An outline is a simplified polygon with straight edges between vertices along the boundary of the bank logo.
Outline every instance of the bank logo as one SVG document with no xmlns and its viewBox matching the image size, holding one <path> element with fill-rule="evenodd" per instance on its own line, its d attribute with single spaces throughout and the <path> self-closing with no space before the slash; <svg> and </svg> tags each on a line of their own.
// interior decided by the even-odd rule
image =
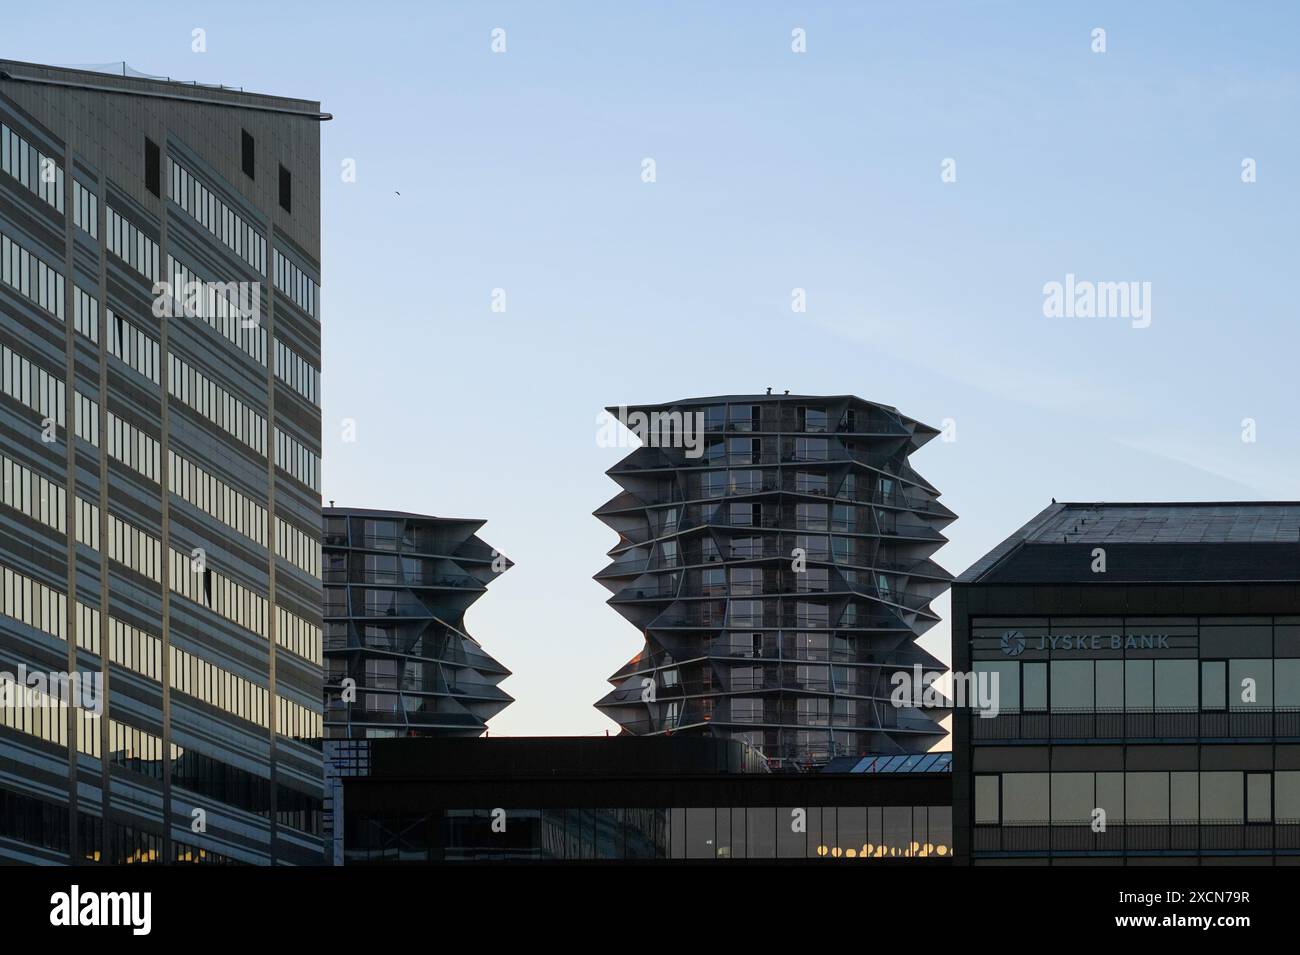
<svg viewBox="0 0 1300 955">
<path fill-rule="evenodd" d="M 1013 657 L 1021 655 L 1025 649 L 1025 641 L 1022 632 L 1017 630 L 1008 630 L 1001 635 L 1000 642 L 1000 646 L 1001 652 L 1005 655 Z"/>
</svg>

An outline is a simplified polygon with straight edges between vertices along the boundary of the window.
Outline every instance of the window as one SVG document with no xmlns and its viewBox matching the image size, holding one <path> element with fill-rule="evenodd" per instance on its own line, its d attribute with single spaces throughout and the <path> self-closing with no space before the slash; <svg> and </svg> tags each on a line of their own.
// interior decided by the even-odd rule
<svg viewBox="0 0 1300 955">
<path fill-rule="evenodd" d="M 1166 710 L 1194 710 L 1197 706 L 1197 660 L 1160 660 L 1155 663 L 1154 683 L 1156 708 Z"/>
<path fill-rule="evenodd" d="M 279 205 L 287 212 L 292 213 L 291 200 L 291 174 L 282 164 L 279 168 Z"/>
<path fill-rule="evenodd" d="M 1007 824 L 1042 824 L 1049 821 L 1049 773 L 1007 773 L 1002 776 L 1002 807 L 1003 821 Z"/>
<path fill-rule="evenodd" d="M 1050 665 L 1051 671 L 1051 707 L 1053 711 L 1064 712 L 1091 710 L 1094 704 L 1094 674 L 1093 661 L 1079 661 L 1053 660 Z"/>
<path fill-rule="evenodd" d="M 1272 659 L 1236 659 L 1228 661 L 1229 679 L 1228 678 L 1229 709 L 1236 710 L 1269 709 L 1273 704 L 1272 683 Z"/>
<path fill-rule="evenodd" d="M 820 433 L 827 431 L 827 414 L 824 408 L 813 408 L 799 407 L 797 410 L 798 430 L 807 432 Z"/>
<path fill-rule="evenodd" d="M 1200 772 L 1200 818 L 1203 823 L 1241 823 L 1243 819 L 1243 781 L 1241 772 Z"/>
<path fill-rule="evenodd" d="M 1226 661 L 1201 661 L 1201 709 L 1206 710 L 1224 710 L 1226 706 Z"/>
<path fill-rule="evenodd" d="M 156 197 L 161 197 L 161 155 L 159 145 L 146 137 L 145 142 L 145 180 L 146 188 Z"/>
<path fill-rule="evenodd" d="M 1152 660 L 1125 660 L 1125 692 L 1126 708 L 1130 711 L 1148 711 L 1152 709 L 1154 700 L 1153 669 Z"/>
<path fill-rule="evenodd" d="M 1027 712 L 1041 712 L 1047 710 L 1047 665 L 1043 663 L 1025 663 L 1022 667 L 1022 691 L 1023 709 Z"/>
<path fill-rule="evenodd" d="M 1018 712 L 1020 708 L 1020 695 L 1019 664 L 1015 662 L 989 661 L 977 661 L 974 666 L 977 679 L 986 687 L 991 709 L 1001 712 Z"/>
<path fill-rule="evenodd" d="M 1247 822 L 1256 823 L 1267 823 L 1273 821 L 1272 802 L 1272 779 L 1270 773 L 1246 773 L 1246 804 Z"/>
<path fill-rule="evenodd" d="M 241 130 L 241 163 L 243 173 L 251 179 L 255 179 L 255 140 L 246 130 Z"/>
</svg>

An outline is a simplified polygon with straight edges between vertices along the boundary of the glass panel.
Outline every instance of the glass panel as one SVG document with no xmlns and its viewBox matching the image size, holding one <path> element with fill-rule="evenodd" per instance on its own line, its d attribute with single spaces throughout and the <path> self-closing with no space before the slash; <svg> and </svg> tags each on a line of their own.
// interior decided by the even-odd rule
<svg viewBox="0 0 1300 955">
<path fill-rule="evenodd" d="M 1094 671 L 1093 661 L 1051 661 L 1051 707 L 1053 711 L 1067 711 L 1092 710 L 1094 703 Z"/>
<path fill-rule="evenodd" d="M 1206 710 L 1223 710 L 1226 706 L 1226 663 L 1222 661 L 1204 661 L 1201 665 L 1201 709 Z"/>
<path fill-rule="evenodd" d="M 975 780 L 975 818 L 977 824 L 998 824 L 1000 820 L 999 789 L 999 777 L 995 775 L 976 775 Z"/>
<path fill-rule="evenodd" d="M 745 812 L 746 826 L 747 858 L 775 858 L 775 844 L 776 810 L 770 807 L 750 807 Z"/>
<path fill-rule="evenodd" d="M 1096 706 L 1099 711 L 1121 711 L 1124 707 L 1124 666 L 1122 660 L 1098 660 L 1095 667 L 1096 693 Z"/>
<path fill-rule="evenodd" d="M 981 661 L 974 664 L 973 668 L 981 685 L 988 687 L 989 699 L 997 705 L 989 708 L 1002 712 L 1018 712 L 1020 705 L 1019 664 L 1015 662 L 1001 662 Z"/>
<path fill-rule="evenodd" d="M 1054 825 L 1087 825 L 1091 820 L 1093 810 L 1096 806 L 1094 787 L 1094 774 L 1089 772 L 1079 773 L 1051 773 L 1051 820 Z"/>
<path fill-rule="evenodd" d="M 1159 709 L 1194 709 L 1198 706 L 1197 691 L 1197 660 L 1161 660 L 1155 662 L 1155 706 Z"/>
<path fill-rule="evenodd" d="M 1024 712 L 1040 712 L 1047 709 L 1047 667 L 1045 663 L 1025 663 L 1022 667 L 1022 701 Z"/>
<path fill-rule="evenodd" d="M 1131 711 L 1151 710 L 1154 700 L 1152 660 L 1126 660 L 1125 665 L 1125 696 L 1126 708 Z"/>
<path fill-rule="evenodd" d="M 1272 784 L 1271 773 L 1249 773 L 1246 777 L 1247 790 L 1246 788 L 1247 822 L 1263 823 L 1272 821 Z"/>
<path fill-rule="evenodd" d="M 1235 659 L 1229 661 L 1229 709 L 1236 710 L 1267 709 L 1272 707 L 1272 659 Z"/>
<path fill-rule="evenodd" d="M 1002 776 L 1003 824 L 1046 824 L 1049 820 L 1049 779 L 1047 773 L 1009 773 Z"/>
<path fill-rule="evenodd" d="M 1107 824 L 1125 822 L 1124 799 L 1124 774 L 1120 772 L 1100 772 L 1095 774 L 1096 807 L 1105 810 Z"/>
<path fill-rule="evenodd" d="M 807 848 L 807 814 L 805 808 L 791 807 L 784 807 L 777 810 L 776 827 L 777 857 L 782 858 L 806 858 Z"/>
<path fill-rule="evenodd" d="M 1276 809 L 1276 822 L 1293 824 L 1300 823 L 1300 771 L 1279 771 L 1274 774 Z"/>
<path fill-rule="evenodd" d="M 1174 824 L 1195 823 L 1199 819 L 1198 784 L 1198 772 L 1171 772 L 1170 777 L 1170 822 Z"/>
<path fill-rule="evenodd" d="M 1201 772 L 1200 777 L 1200 816 L 1202 823 L 1241 823 L 1243 819 L 1243 774 L 1239 772 Z"/>
<path fill-rule="evenodd" d="M 1291 709 L 1300 708 L 1300 659 L 1275 659 L 1274 664 L 1274 674 L 1275 684 L 1274 688 L 1275 704 L 1276 709 Z"/>
<path fill-rule="evenodd" d="M 1126 814 L 1128 823 L 1147 823 L 1158 822 L 1167 823 L 1169 819 L 1169 774 L 1165 772 L 1138 772 L 1127 774 L 1126 803 Z"/>
</svg>

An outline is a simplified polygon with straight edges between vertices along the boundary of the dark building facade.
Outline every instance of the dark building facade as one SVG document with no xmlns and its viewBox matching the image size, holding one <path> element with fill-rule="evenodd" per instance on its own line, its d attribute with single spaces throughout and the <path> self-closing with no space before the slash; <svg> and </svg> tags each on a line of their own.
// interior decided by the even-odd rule
<svg viewBox="0 0 1300 955">
<path fill-rule="evenodd" d="M 485 521 L 443 518 L 400 512 L 328 507 L 324 511 L 325 733 L 331 739 L 400 736 L 479 736 L 490 719 L 513 701 L 498 685 L 510 674 L 465 631 L 464 613 L 511 563 L 476 536 Z"/>
<path fill-rule="evenodd" d="M 768 773 L 765 759 L 740 741 L 695 736 L 619 737 L 602 738 L 428 739 L 347 741 L 354 772 L 343 780 L 346 810 L 339 860 L 347 865 L 501 862 L 651 863 L 942 864 L 952 861 L 950 753 L 849 761 L 842 771 L 799 774 Z"/>
<path fill-rule="evenodd" d="M 914 643 L 937 619 L 928 606 L 952 579 L 930 556 L 946 541 L 941 529 L 955 518 L 909 462 L 910 454 L 939 433 L 891 408 L 850 396 L 818 397 L 768 394 L 690 399 L 662 405 L 607 410 L 644 442 L 608 472 L 623 490 L 595 514 L 620 535 L 608 566 L 595 577 L 614 594 L 609 603 L 644 634 L 645 648 L 610 678 L 615 688 L 596 705 L 630 734 L 703 733 L 742 740 L 762 751 L 775 769 L 816 768 L 836 756 L 925 752 L 945 736 L 934 711 L 891 704 L 891 676 L 918 667 L 927 678 L 945 667 Z"/>
<path fill-rule="evenodd" d="M 0 859 L 23 862 L 169 863 L 316 863 L 320 862 L 321 737 L 319 312 L 319 103 L 213 87 L 0 61 L 0 345 L 3 349 L 0 444 L 4 481 L 0 512 L 0 670 L 54 674 L 103 689 L 98 708 L 52 694 L 6 696 L 0 722 Z"/>
<path fill-rule="evenodd" d="M 1058 504 L 1054 503 L 964 573 L 953 586 L 954 671 L 996 681 L 995 707 L 960 708 L 954 718 L 954 806 L 958 861 L 979 864 L 1294 864 L 1300 861 L 1300 503 Z"/>
</svg>

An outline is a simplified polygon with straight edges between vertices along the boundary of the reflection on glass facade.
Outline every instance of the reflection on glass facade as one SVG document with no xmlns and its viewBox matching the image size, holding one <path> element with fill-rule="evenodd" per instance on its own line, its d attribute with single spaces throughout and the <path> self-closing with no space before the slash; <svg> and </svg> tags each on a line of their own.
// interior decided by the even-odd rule
<svg viewBox="0 0 1300 955">
<path fill-rule="evenodd" d="M 345 857 L 346 864 L 478 861 L 604 861 L 855 860 L 950 859 L 953 839 L 951 806 L 808 807 L 744 807 L 569 809 L 453 809 L 408 817 L 366 815 L 348 816 Z"/>
<path fill-rule="evenodd" d="M 0 524 L 0 654 L 6 670 L 101 679 L 103 708 L 48 709 L 7 701 L 0 714 L 0 860 L 27 863 L 320 863 L 320 663 L 319 492 L 270 450 L 291 440 L 303 460 L 319 461 L 321 409 L 268 363 L 268 355 L 293 354 L 296 378 L 315 380 L 320 363 L 320 323 L 267 281 L 260 258 L 233 254 L 232 237 L 291 259 L 319 285 L 319 104 L 232 89 L 7 61 L 0 62 L 0 415 Z M 302 199 L 291 214 L 280 208 L 266 183 L 281 163 Z M 167 187 L 182 166 L 201 179 L 203 203 L 195 206 Z M 181 261 L 195 293 L 167 284 Z M 241 170 L 240 135 L 257 146 Z M 219 308 L 200 290 L 226 289 Z"/>
<path fill-rule="evenodd" d="M 696 733 L 742 739 L 762 751 L 774 768 L 815 768 L 839 756 L 926 752 L 944 737 L 933 711 L 892 705 L 890 679 L 897 670 L 942 673 L 943 665 L 913 642 L 938 620 L 929 605 L 947 586 L 951 576 L 931 559 L 954 515 L 938 501 L 938 491 L 912 469 L 908 456 L 939 432 L 884 406 L 850 397 L 769 395 L 687 399 L 667 405 L 609 409 L 644 441 L 608 472 L 623 490 L 596 512 L 620 537 L 597 579 L 614 594 L 609 603 L 644 634 L 644 648 L 609 679 L 615 688 L 595 705 L 632 735 Z"/>
</svg>

